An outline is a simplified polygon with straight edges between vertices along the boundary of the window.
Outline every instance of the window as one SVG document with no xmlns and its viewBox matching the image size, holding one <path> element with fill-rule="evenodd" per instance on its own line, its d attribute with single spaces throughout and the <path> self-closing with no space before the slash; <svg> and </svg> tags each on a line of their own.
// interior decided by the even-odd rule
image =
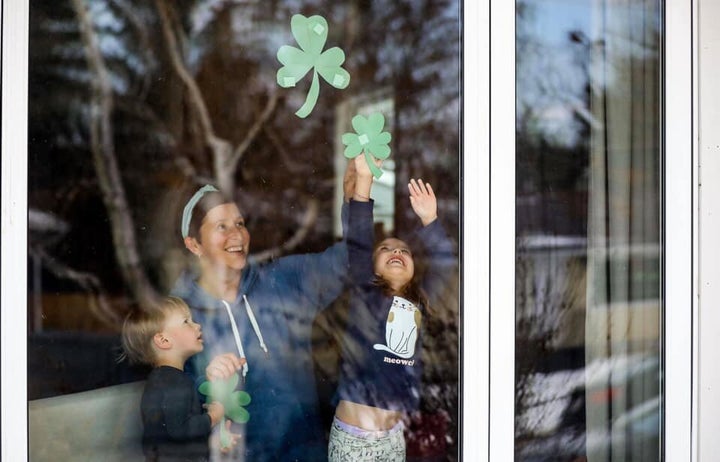
<svg viewBox="0 0 720 462">
<path fill-rule="evenodd" d="M 339 238 L 340 201 L 345 160 L 341 134 L 354 130 L 350 121 L 355 114 L 383 113 L 393 152 L 374 188 L 377 228 L 383 232 L 407 236 L 418 224 L 407 198 L 407 181 L 421 177 L 433 185 L 444 224 L 457 249 L 460 223 L 460 54 L 461 6 L 458 1 L 432 0 L 421 2 L 195 2 L 191 4 L 163 1 L 34 2 L 30 7 L 28 70 L 28 278 L 27 399 L 33 402 L 144 379 L 148 369 L 119 362 L 119 327 L 132 302 L 170 291 L 181 273 L 194 264 L 179 235 L 181 211 L 190 194 L 204 183 L 214 183 L 239 202 L 252 236 L 252 259 L 260 263 L 291 254 L 323 251 Z M 439 316 L 426 318 L 425 347 L 430 351 L 424 372 L 421 411 L 411 418 L 408 455 L 452 459 L 458 451 L 458 356 L 459 278 L 455 276 L 438 305 Z M 285 89 L 278 86 L 278 48 L 295 44 L 289 21 L 294 13 L 321 14 L 330 26 L 325 46 L 342 48 L 352 84 L 346 89 L 319 78 L 319 96 L 313 109 L 309 98 L 312 73 Z M 345 326 L 342 297 L 315 319 L 290 319 L 297 328 L 312 328 L 314 371 L 325 420 L 332 418 L 331 402 L 338 375 L 338 338 Z M 31 421 L 30 452 L 43 438 Z M 303 104 L 310 114 L 301 119 L 295 113 Z"/>
<path fill-rule="evenodd" d="M 491 179 L 490 460 L 529 460 L 560 457 L 594 460 L 664 460 L 671 453 L 683 460 L 689 450 L 689 339 L 691 264 L 687 254 L 691 189 L 689 82 L 689 11 L 679 3 L 629 2 L 516 2 L 514 10 L 494 2 L 491 23 L 493 41 L 491 109 Z M 501 52 L 508 42 L 516 43 L 514 57 Z M 518 102 L 511 113 L 504 103 L 511 95 Z M 562 156 L 567 147 L 587 155 Z M 511 219 L 502 214 L 511 205 L 517 212 Z M 680 434 L 679 440 L 664 439 L 669 434 Z M 517 86 L 506 84 L 510 75 Z M 685 425 L 677 427 L 672 415 Z M 598 357 L 608 367 L 598 367 Z"/>
<path fill-rule="evenodd" d="M 571 2 L 547 0 L 517 2 L 517 66 L 516 349 L 515 460 L 659 460 L 661 451 L 662 299 L 661 265 L 664 257 L 661 244 L 662 142 L 662 13 L 657 2 Z"/>
</svg>

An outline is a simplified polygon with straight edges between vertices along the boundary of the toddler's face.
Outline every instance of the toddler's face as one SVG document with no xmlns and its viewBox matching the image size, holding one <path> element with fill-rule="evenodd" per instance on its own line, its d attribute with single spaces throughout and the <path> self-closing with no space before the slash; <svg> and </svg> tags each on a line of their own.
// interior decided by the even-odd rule
<svg viewBox="0 0 720 462">
<path fill-rule="evenodd" d="M 189 357 L 197 353 L 202 351 L 204 347 L 203 343 L 201 326 L 193 321 L 189 310 L 172 310 L 167 316 L 165 322 L 163 332 L 172 342 L 173 349 L 175 349 L 185 357 Z"/>
</svg>

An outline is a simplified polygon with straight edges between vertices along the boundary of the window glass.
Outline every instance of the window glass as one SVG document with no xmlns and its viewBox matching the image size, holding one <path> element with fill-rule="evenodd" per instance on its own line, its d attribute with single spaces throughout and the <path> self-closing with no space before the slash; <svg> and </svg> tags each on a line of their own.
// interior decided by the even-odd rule
<svg viewBox="0 0 720 462">
<path fill-rule="evenodd" d="M 44 0 L 31 2 L 29 27 L 28 204 L 28 398 L 31 402 L 144 380 L 150 369 L 121 360 L 120 330 L 127 313 L 156 295 L 168 295 L 185 271 L 199 271 L 197 259 L 186 247 L 180 232 L 183 210 L 192 193 L 205 184 L 213 184 L 239 203 L 252 244 L 248 261 L 259 266 L 289 255 L 321 252 L 342 239 L 343 176 L 348 162 L 342 135 L 358 130 L 351 120 L 357 115 L 383 114 L 391 152 L 374 187 L 376 232 L 409 238 L 420 223 L 408 199 L 408 181 L 418 177 L 431 184 L 437 199 L 440 219 L 453 247 L 452 267 L 459 269 L 460 177 L 460 5 L 457 0 L 391 1 L 227 1 Z M 422 319 L 423 364 L 418 407 L 405 422 L 408 460 L 457 460 L 458 445 L 458 320 L 460 315 L 458 271 L 450 271 L 437 301 Z M 310 367 L 324 426 L 329 431 L 340 370 L 343 339 L 354 320 L 348 317 L 349 289 L 310 316 L 291 312 L 275 314 L 288 328 L 309 331 L 310 357 L 290 344 L 270 345 L 271 356 L 298 355 L 298 367 Z M 290 24 L 294 14 L 323 16 L 328 26 L 323 50 L 339 47 L 346 57 L 340 66 L 351 78 L 347 86 L 342 73 L 309 72 L 292 83 L 279 75 L 278 50 L 285 45 L 299 47 Z M 34 426 L 31 407 L 30 452 L 42 446 L 42 438 L 62 435 L 51 428 Z"/>
<path fill-rule="evenodd" d="M 660 460 L 662 392 L 662 247 L 661 243 L 662 135 L 662 3 L 657 1 L 553 0 L 517 0 L 516 5 L 517 114 L 516 283 L 515 459 L 521 461 L 637 461 Z"/>
</svg>

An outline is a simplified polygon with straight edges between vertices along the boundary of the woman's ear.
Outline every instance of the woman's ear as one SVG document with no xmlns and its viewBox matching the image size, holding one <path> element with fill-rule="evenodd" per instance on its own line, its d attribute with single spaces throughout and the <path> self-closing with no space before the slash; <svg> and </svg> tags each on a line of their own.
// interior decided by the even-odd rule
<svg viewBox="0 0 720 462">
<path fill-rule="evenodd" d="M 156 333 L 153 337 L 153 342 L 156 347 L 163 350 L 169 349 L 172 345 L 170 339 L 162 332 Z"/>
<path fill-rule="evenodd" d="M 187 249 L 198 257 L 202 256 L 202 249 L 200 245 L 195 237 L 188 236 L 184 238 L 184 243 Z"/>
</svg>

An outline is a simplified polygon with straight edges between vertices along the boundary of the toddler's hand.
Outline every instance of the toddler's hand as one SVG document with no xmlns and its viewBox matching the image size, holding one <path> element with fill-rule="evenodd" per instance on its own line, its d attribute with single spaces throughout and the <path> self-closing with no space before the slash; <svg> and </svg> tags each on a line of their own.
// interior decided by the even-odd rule
<svg viewBox="0 0 720 462">
<path fill-rule="evenodd" d="M 226 354 L 219 355 L 213 358 L 205 370 L 206 376 L 210 381 L 223 380 L 230 377 L 246 363 L 246 358 L 240 358 L 233 353 L 224 353 Z"/>
<path fill-rule="evenodd" d="M 202 407 L 206 409 L 211 421 L 211 426 L 215 426 L 221 421 L 225 414 L 224 407 L 220 402 L 216 401 L 208 404 L 204 404 Z"/>
<path fill-rule="evenodd" d="M 230 445 L 221 447 L 220 450 L 221 453 L 226 454 L 230 453 L 235 446 L 237 445 L 238 441 L 242 436 L 240 434 L 236 434 L 231 432 L 231 421 L 227 420 L 225 424 L 226 429 L 227 433 L 230 437 Z"/>
</svg>

